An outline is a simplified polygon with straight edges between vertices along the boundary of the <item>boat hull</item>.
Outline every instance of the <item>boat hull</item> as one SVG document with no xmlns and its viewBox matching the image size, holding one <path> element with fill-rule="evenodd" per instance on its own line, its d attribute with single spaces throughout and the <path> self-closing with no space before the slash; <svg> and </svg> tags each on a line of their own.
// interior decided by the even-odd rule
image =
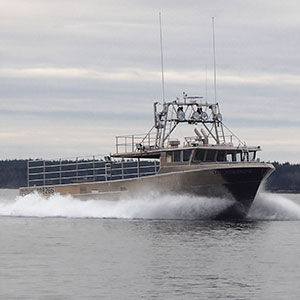
<svg viewBox="0 0 300 300">
<path fill-rule="evenodd" d="M 238 163 L 234 164 L 226 163 L 220 163 L 216 164 L 212 164 L 193 166 L 189 169 L 180 166 L 171 170 L 166 170 L 162 169 L 160 173 L 150 176 L 119 180 L 84 183 L 20 188 L 20 195 L 22 196 L 35 191 L 47 196 L 56 193 L 64 195 L 70 194 L 83 200 L 94 199 L 116 200 L 142 196 L 146 193 L 153 192 L 158 196 L 165 194 L 187 194 L 193 196 L 201 196 L 225 199 L 229 199 L 233 201 L 233 205 L 221 213 L 217 218 L 242 218 L 246 216 L 261 183 L 265 179 L 270 175 L 274 168 L 271 164 L 263 163 Z"/>
</svg>

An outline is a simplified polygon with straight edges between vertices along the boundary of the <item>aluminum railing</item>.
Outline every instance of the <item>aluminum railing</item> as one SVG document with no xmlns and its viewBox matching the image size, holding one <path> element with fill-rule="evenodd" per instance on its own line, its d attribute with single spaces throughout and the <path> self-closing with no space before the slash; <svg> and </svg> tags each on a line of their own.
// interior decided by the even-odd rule
<svg viewBox="0 0 300 300">
<path fill-rule="evenodd" d="M 152 175 L 156 174 L 160 169 L 159 161 L 153 160 L 129 160 L 125 161 L 125 160 L 120 161 L 112 160 L 108 157 L 104 159 L 99 159 L 95 158 L 91 159 L 61 160 L 32 160 L 28 161 L 27 176 L 27 183 L 28 187 L 33 186 L 39 186 L 63 184 L 80 183 L 87 182 L 104 181 L 125 179 Z"/>
<path fill-rule="evenodd" d="M 123 153 L 134 152 L 142 150 L 150 150 L 155 148 L 156 140 L 156 135 L 150 131 L 146 134 L 125 135 L 123 136 L 116 136 L 116 153 Z"/>
</svg>

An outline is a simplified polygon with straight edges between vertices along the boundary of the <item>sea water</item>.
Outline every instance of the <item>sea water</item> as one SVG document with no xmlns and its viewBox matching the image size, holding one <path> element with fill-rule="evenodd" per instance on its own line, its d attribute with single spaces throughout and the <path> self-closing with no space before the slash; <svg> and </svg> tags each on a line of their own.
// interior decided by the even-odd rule
<svg viewBox="0 0 300 300">
<path fill-rule="evenodd" d="M 9 299 L 191 299 L 298 299 L 300 294 L 300 195 L 285 195 L 262 192 L 258 194 L 245 221 L 213 221 L 214 216 L 233 203 L 226 199 L 211 199 L 203 197 L 146 195 L 139 199 L 124 199 L 116 202 L 91 200 L 86 201 L 55 195 L 47 199 L 35 194 L 19 198 L 16 190 L 0 190 L 0 255 L 1 259 L 0 278 L 0 299 Z"/>
</svg>

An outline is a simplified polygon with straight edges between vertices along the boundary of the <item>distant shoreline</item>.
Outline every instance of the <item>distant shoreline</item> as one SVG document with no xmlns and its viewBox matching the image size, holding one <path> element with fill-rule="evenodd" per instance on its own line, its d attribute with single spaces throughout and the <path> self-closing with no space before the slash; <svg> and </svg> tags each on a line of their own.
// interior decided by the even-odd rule
<svg viewBox="0 0 300 300">
<path fill-rule="evenodd" d="M 300 191 L 286 190 L 267 190 L 267 192 L 268 192 L 279 194 L 300 194 Z"/>
</svg>

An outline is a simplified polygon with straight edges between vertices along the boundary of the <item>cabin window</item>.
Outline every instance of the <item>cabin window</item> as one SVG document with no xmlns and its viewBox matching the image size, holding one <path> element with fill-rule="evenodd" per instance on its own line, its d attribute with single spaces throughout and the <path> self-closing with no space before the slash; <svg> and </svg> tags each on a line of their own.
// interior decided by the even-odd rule
<svg viewBox="0 0 300 300">
<path fill-rule="evenodd" d="M 191 154 L 192 150 L 184 150 L 183 153 L 183 161 L 189 161 Z"/>
<path fill-rule="evenodd" d="M 229 162 L 241 162 L 243 158 L 244 159 L 248 159 L 246 157 L 242 157 L 242 152 L 238 151 L 240 152 L 227 153 L 226 156 L 226 161 Z"/>
<path fill-rule="evenodd" d="M 224 162 L 222 161 L 226 161 L 226 158 L 225 151 L 217 151 L 217 161 Z"/>
<path fill-rule="evenodd" d="M 206 161 L 215 161 L 216 151 L 214 150 L 207 150 Z"/>
<path fill-rule="evenodd" d="M 168 159 L 166 159 L 167 163 L 172 163 L 172 152 L 167 152 L 166 158 Z"/>
<path fill-rule="evenodd" d="M 249 159 L 248 152 L 243 152 L 241 155 L 241 161 L 248 161 Z"/>
<path fill-rule="evenodd" d="M 199 149 L 195 151 L 195 153 L 194 160 L 196 161 L 204 161 L 205 154 L 205 150 L 201 150 Z"/>
<path fill-rule="evenodd" d="M 180 162 L 181 160 L 181 151 L 174 151 L 173 154 L 173 161 L 176 162 Z"/>
<path fill-rule="evenodd" d="M 249 161 L 254 161 L 256 157 L 256 152 L 255 151 L 251 151 L 250 153 L 249 151 Z"/>
<path fill-rule="evenodd" d="M 233 161 L 232 154 L 233 153 L 227 153 L 226 156 L 226 161 L 228 162 L 232 162 Z"/>
</svg>

